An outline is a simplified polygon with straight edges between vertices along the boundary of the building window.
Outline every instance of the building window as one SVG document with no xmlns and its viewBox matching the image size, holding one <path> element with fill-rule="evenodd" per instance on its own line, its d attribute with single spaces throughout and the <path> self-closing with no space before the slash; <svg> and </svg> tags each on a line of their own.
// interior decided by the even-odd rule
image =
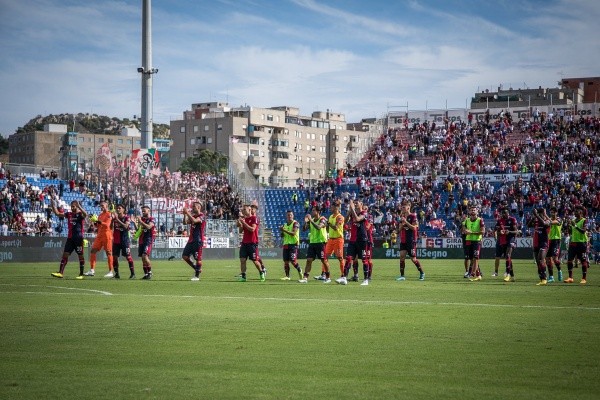
<svg viewBox="0 0 600 400">
<path fill-rule="evenodd" d="M 273 115 L 267 115 L 267 121 L 273 121 L 274 119 Z"/>
<path fill-rule="evenodd" d="M 123 139 L 118 139 L 118 144 L 123 144 Z"/>
<path fill-rule="evenodd" d="M 185 152 L 181 151 L 183 152 L 180 152 L 180 158 L 184 159 L 186 156 L 185 157 Z"/>
<path fill-rule="evenodd" d="M 209 125 L 205 125 L 204 127 L 204 131 L 207 132 L 210 130 Z"/>
<path fill-rule="evenodd" d="M 223 128 L 222 129 L 222 124 L 218 124 L 217 127 L 217 131 L 221 131 Z"/>
<path fill-rule="evenodd" d="M 196 133 L 199 131 L 199 127 L 198 125 L 194 125 L 193 128 L 193 132 Z"/>
<path fill-rule="evenodd" d="M 181 126 L 180 129 L 180 133 L 185 133 L 186 131 L 186 130 L 185 126 Z"/>
<path fill-rule="evenodd" d="M 206 143 L 208 144 L 212 144 L 212 137 L 207 137 L 206 139 Z"/>
</svg>

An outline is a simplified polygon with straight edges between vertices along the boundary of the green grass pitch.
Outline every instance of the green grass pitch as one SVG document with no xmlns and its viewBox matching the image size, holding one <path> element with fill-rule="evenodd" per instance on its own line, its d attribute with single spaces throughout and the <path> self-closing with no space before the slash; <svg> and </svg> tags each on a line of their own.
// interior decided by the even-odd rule
<svg viewBox="0 0 600 400">
<path fill-rule="evenodd" d="M 98 276 L 80 281 L 73 279 L 78 268 L 73 256 L 62 280 L 49 277 L 59 264 L 0 264 L 0 399 L 322 399 L 597 399 L 600 394 L 600 278 L 596 264 L 591 267 L 588 285 L 556 283 L 538 288 L 536 270 L 531 260 L 515 260 L 516 283 L 504 284 L 501 278 L 492 278 L 493 260 L 482 260 L 483 281 L 472 283 L 463 278 L 462 260 L 423 260 L 427 280 L 420 282 L 413 264 L 407 263 L 407 282 L 396 282 L 398 260 L 376 260 L 371 286 L 324 284 L 312 279 L 308 284 L 280 281 L 283 263 L 269 260 L 267 282 L 260 282 L 253 266 L 246 283 L 235 282 L 239 260 L 205 260 L 201 282 L 191 282 L 192 270 L 180 260 L 153 262 L 153 281 L 108 280 Z M 581 279 L 581 269 L 575 269 L 576 283 Z M 331 261 L 332 271 L 338 271 L 337 261 Z M 101 262 L 98 269 L 102 276 L 106 265 Z M 141 263 L 135 262 L 139 279 Z"/>
</svg>

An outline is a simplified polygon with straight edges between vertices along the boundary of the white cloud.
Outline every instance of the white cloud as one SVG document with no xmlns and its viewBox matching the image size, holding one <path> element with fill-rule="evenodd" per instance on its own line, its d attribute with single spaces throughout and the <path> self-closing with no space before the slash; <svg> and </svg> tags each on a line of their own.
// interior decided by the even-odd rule
<svg viewBox="0 0 600 400">
<path fill-rule="evenodd" d="M 382 10 L 395 4 L 381 2 L 354 2 L 343 8 L 330 1 L 298 0 L 265 4 L 259 1 L 221 1 L 196 3 L 154 0 L 153 5 L 154 66 L 160 69 L 154 80 L 154 121 L 165 122 L 178 117 L 192 102 L 228 100 L 231 105 L 249 104 L 258 107 L 281 105 L 298 106 L 303 114 L 326 109 L 344 113 L 349 121 L 381 115 L 388 106 L 409 104 L 410 109 L 446 107 L 462 107 L 478 88 L 494 89 L 500 84 L 518 86 L 554 86 L 560 77 L 597 76 L 600 56 L 596 45 L 599 34 L 600 2 L 576 1 L 556 1 L 539 6 L 539 2 L 501 2 L 495 5 L 500 10 L 510 10 L 514 18 L 489 18 L 476 7 L 434 7 L 431 2 L 411 2 L 401 12 L 382 14 Z M 0 0 L 0 88 L 0 133 L 9 134 L 38 113 L 89 112 L 121 117 L 137 115 L 140 109 L 140 79 L 136 69 L 141 63 L 141 6 L 139 1 Z"/>
</svg>

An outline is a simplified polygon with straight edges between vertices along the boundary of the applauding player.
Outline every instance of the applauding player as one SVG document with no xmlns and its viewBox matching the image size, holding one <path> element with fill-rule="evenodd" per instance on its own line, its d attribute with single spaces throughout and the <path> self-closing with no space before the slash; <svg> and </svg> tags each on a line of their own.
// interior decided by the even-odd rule
<svg viewBox="0 0 600 400">
<path fill-rule="evenodd" d="M 51 274 L 54 277 L 63 279 L 65 267 L 69 257 L 74 250 L 78 255 L 80 266 L 80 271 L 76 279 L 83 279 L 83 271 L 85 266 L 85 262 L 83 252 L 83 228 L 84 222 L 87 216 L 86 212 L 78 201 L 71 201 L 71 212 L 62 212 L 58 211 L 54 202 L 51 203 L 52 210 L 58 217 L 66 219 L 68 228 L 68 234 L 59 268 L 59 271 Z"/>
</svg>

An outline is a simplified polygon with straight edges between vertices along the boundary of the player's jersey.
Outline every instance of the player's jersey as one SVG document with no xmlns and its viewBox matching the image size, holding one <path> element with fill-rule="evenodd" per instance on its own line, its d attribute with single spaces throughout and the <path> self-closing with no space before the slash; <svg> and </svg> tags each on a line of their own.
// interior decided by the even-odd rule
<svg viewBox="0 0 600 400">
<path fill-rule="evenodd" d="M 585 218 L 582 218 L 577 221 L 575 221 L 574 225 L 571 229 L 571 242 L 574 243 L 586 243 L 588 242 L 588 238 L 587 233 L 583 233 L 579 231 L 581 230 L 576 229 L 576 227 L 582 230 L 585 230 L 586 220 Z"/>
<path fill-rule="evenodd" d="M 141 234 L 139 238 L 139 243 L 149 243 L 153 241 L 156 233 L 156 229 L 155 222 L 153 217 L 149 216 L 150 217 L 142 217 L 141 220 L 146 224 L 152 223 L 154 224 L 152 228 L 150 229 L 143 229 Z"/>
<path fill-rule="evenodd" d="M 129 231 L 130 219 L 128 215 L 124 215 L 121 217 L 119 217 L 119 220 L 127 225 L 126 227 L 122 227 L 119 223 L 114 223 L 113 232 L 113 244 L 129 244 L 130 242 Z"/>
<path fill-rule="evenodd" d="M 370 220 L 366 222 L 367 236 L 367 242 L 372 246 L 374 246 L 374 235 L 373 237 L 374 229 L 374 223 Z"/>
<path fill-rule="evenodd" d="M 511 216 L 505 218 L 501 217 L 496 220 L 495 230 L 497 233 L 497 240 L 499 245 L 505 245 L 511 243 L 516 235 L 513 233 L 508 233 L 502 234 L 501 232 L 502 230 L 509 231 L 516 231 L 517 227 L 517 219 Z"/>
<path fill-rule="evenodd" d="M 200 218 L 199 222 L 191 224 L 190 232 L 188 240 L 188 243 L 193 243 L 191 242 L 202 244 L 204 243 L 204 239 L 206 224 L 206 219 L 204 213 L 200 213 L 192 216 L 195 218 Z"/>
<path fill-rule="evenodd" d="M 540 220 L 536 219 L 534 223 L 533 230 L 533 247 L 545 246 L 548 242 L 549 237 L 550 227 L 543 224 Z"/>
<path fill-rule="evenodd" d="M 68 228 L 68 238 L 76 240 L 83 240 L 84 223 L 85 219 L 80 212 L 75 213 L 71 212 L 64 213 Z"/>
<path fill-rule="evenodd" d="M 286 245 L 298 245 L 300 240 L 299 239 L 300 231 L 299 233 L 300 228 L 299 223 L 295 220 L 293 220 L 293 221 L 284 225 L 284 229 L 289 232 L 295 232 L 295 234 L 294 235 L 286 234 L 283 235 L 283 244 Z"/>
<path fill-rule="evenodd" d="M 367 230 L 365 224 L 368 216 L 367 211 L 364 210 L 357 214 L 357 217 L 364 216 L 364 219 L 360 221 L 357 221 L 353 218 L 350 219 L 351 229 L 351 236 L 350 241 L 352 241 L 352 231 L 354 228 L 354 241 L 359 242 L 367 242 L 368 237 L 367 234 Z"/>
<path fill-rule="evenodd" d="M 108 236 L 112 233 L 111 228 L 112 219 L 112 215 L 110 212 L 106 211 L 101 213 L 98 216 L 97 227 L 98 231 L 97 232 L 97 236 Z"/>
<path fill-rule="evenodd" d="M 412 243 L 416 241 L 418 237 L 418 222 L 416 213 L 410 213 L 406 218 L 406 220 L 409 224 L 417 226 L 414 229 L 404 226 L 400 229 L 400 244 L 408 244 Z"/>
<path fill-rule="evenodd" d="M 557 224 L 552 224 L 550 228 L 549 239 L 552 240 L 560 240 L 562 235 L 562 221 L 559 217 L 556 218 Z"/>
<path fill-rule="evenodd" d="M 356 226 L 352 223 L 352 219 L 349 215 L 346 220 L 347 222 L 348 220 L 348 226 L 349 232 L 348 242 L 352 242 L 352 243 L 356 242 L 357 234 L 357 226 Z"/>
<path fill-rule="evenodd" d="M 328 230 L 329 236 L 330 239 L 334 239 L 338 238 L 343 237 L 343 229 L 345 220 L 343 216 L 339 213 L 336 215 L 332 215 L 328 218 L 328 222 L 330 226 Z M 337 228 L 334 227 L 337 226 Z"/>
<path fill-rule="evenodd" d="M 327 223 L 327 219 L 321 215 L 317 221 L 311 218 L 311 222 L 309 226 L 309 243 L 314 244 L 325 243 L 327 239 L 327 231 L 326 227 Z M 316 224 L 319 228 L 314 226 Z"/>
<path fill-rule="evenodd" d="M 253 231 L 249 231 L 244 228 L 243 233 L 242 243 L 247 244 L 258 244 L 259 240 L 258 241 L 259 226 L 260 222 L 259 217 L 254 215 L 244 218 L 245 223 L 250 226 L 256 225 L 256 229 Z"/>
</svg>

